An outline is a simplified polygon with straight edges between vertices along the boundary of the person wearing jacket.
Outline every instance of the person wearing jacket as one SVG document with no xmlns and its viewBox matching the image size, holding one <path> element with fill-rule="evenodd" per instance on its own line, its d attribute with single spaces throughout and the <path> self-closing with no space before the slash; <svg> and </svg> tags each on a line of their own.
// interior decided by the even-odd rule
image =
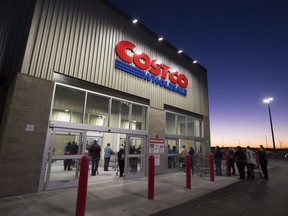
<svg viewBox="0 0 288 216">
<path fill-rule="evenodd" d="M 250 146 L 247 146 L 246 151 L 247 168 L 247 177 L 250 178 L 250 176 L 253 180 L 255 178 L 254 173 L 254 169 L 257 164 L 256 162 L 256 158 L 255 153 L 251 150 Z"/>
<path fill-rule="evenodd" d="M 98 167 L 100 159 L 101 148 L 97 141 L 95 139 L 94 142 L 89 148 L 89 150 L 88 150 L 92 158 L 92 166 L 91 175 L 94 176 L 96 175 L 96 171 L 97 173 L 98 174 L 99 174 L 98 169 Z"/>
<path fill-rule="evenodd" d="M 108 169 L 110 161 L 111 155 L 114 155 L 114 153 L 110 146 L 110 143 L 107 143 L 107 145 L 104 149 L 104 171 L 109 171 Z"/>
<path fill-rule="evenodd" d="M 268 170 L 267 168 L 268 164 L 268 160 L 267 156 L 266 151 L 263 146 L 264 145 L 260 145 L 260 149 L 258 150 L 259 160 L 261 168 L 262 171 L 264 175 L 264 179 L 268 179 L 267 180 L 269 179 L 268 174 Z"/>
<path fill-rule="evenodd" d="M 244 151 L 242 150 L 241 146 L 237 146 L 236 149 L 236 151 L 234 155 L 235 157 L 237 167 L 240 175 L 240 176 L 239 180 L 240 179 L 244 180 L 245 178 L 245 171 L 246 159 L 246 155 Z"/>
<path fill-rule="evenodd" d="M 219 176 L 223 175 L 222 174 L 222 153 L 219 146 L 216 146 L 215 150 L 214 151 L 214 159 L 216 171 L 216 175 Z"/>
<path fill-rule="evenodd" d="M 119 169 L 120 173 L 119 177 L 124 177 L 124 173 L 125 157 L 125 153 L 124 148 L 125 147 L 121 146 L 119 152 L 117 153 L 118 161 Z"/>
</svg>

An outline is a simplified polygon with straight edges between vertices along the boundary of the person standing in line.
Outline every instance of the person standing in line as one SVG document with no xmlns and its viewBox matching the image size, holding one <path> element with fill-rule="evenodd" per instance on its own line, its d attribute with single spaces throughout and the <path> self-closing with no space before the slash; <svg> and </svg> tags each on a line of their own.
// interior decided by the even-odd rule
<svg viewBox="0 0 288 216">
<path fill-rule="evenodd" d="M 268 170 L 267 168 L 268 164 L 268 160 L 267 156 L 266 151 L 263 146 L 264 145 L 260 145 L 260 149 L 258 150 L 259 160 L 261 168 L 262 171 L 264 175 L 264 179 L 268 179 L 267 180 L 269 179 L 268 174 Z"/>
<path fill-rule="evenodd" d="M 124 177 L 124 173 L 125 157 L 125 153 L 124 148 L 125 147 L 121 146 L 119 151 L 117 155 L 118 159 L 118 162 L 120 174 L 119 177 Z"/>
<path fill-rule="evenodd" d="M 72 153 L 72 146 L 71 142 L 69 142 L 65 145 L 64 150 L 64 155 L 71 155 Z M 64 168 L 65 172 L 67 169 L 68 171 L 71 170 L 72 159 L 64 159 Z"/>
<path fill-rule="evenodd" d="M 235 175 L 235 155 L 234 155 L 235 153 L 234 148 L 230 147 L 229 147 L 229 152 L 228 150 L 229 154 L 229 158 L 230 164 L 232 171 L 232 175 Z"/>
<path fill-rule="evenodd" d="M 111 156 L 112 155 L 114 155 L 114 153 L 110 146 L 110 143 L 107 143 L 107 145 L 104 149 L 104 171 L 109 171 L 108 169 Z"/>
<path fill-rule="evenodd" d="M 219 146 L 216 146 L 216 149 L 214 151 L 214 159 L 216 171 L 216 175 L 219 176 L 223 175 L 222 174 L 222 153 Z"/>
<path fill-rule="evenodd" d="M 194 160 L 194 154 L 195 152 L 192 146 L 191 146 L 189 150 L 190 160 L 191 167 L 192 175 L 194 174 L 194 162 L 193 164 Z"/>
<path fill-rule="evenodd" d="M 91 146 L 90 146 L 88 151 L 90 154 L 92 158 L 92 166 L 91 175 L 94 176 L 96 175 L 96 171 L 98 175 L 99 174 L 98 169 L 98 167 L 100 159 L 101 153 L 100 155 L 101 151 L 101 148 L 97 141 L 95 139 L 93 143 Z"/>
<path fill-rule="evenodd" d="M 181 151 L 179 155 L 179 163 L 182 164 L 182 168 L 185 168 L 186 167 L 185 158 L 187 154 L 187 151 L 185 145 L 183 145 Z"/>
<path fill-rule="evenodd" d="M 241 146 L 237 146 L 236 149 L 236 151 L 234 155 L 235 155 L 236 164 L 240 175 L 240 176 L 239 180 L 240 179 L 244 180 L 245 178 L 245 171 L 246 159 L 246 155 L 244 151 L 242 150 Z"/>
<path fill-rule="evenodd" d="M 257 164 L 256 162 L 256 158 L 255 153 L 251 150 L 250 146 L 247 146 L 246 151 L 247 167 L 247 177 L 250 178 L 250 176 L 253 180 L 255 178 L 254 173 L 254 169 Z"/>
</svg>

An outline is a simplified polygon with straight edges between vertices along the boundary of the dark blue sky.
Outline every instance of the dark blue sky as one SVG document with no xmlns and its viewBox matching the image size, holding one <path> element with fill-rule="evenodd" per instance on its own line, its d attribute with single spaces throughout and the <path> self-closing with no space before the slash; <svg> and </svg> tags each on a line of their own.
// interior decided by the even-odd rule
<svg viewBox="0 0 288 216">
<path fill-rule="evenodd" d="M 288 19 L 288 1 L 282 0 L 243 0 L 239 1 L 233 0 L 203 0 L 199 1 L 189 0 L 170 1 L 158 0 L 148 1 L 126 0 L 109 0 L 114 4 L 131 16 L 137 18 L 141 23 L 190 56 L 195 59 L 208 70 L 209 98 L 211 129 L 211 142 L 212 146 L 218 145 L 223 146 L 249 145 L 254 146 L 265 145 L 272 146 L 271 132 L 267 105 L 261 102 L 266 97 L 273 97 L 275 101 L 271 102 L 271 107 L 276 147 L 284 146 L 288 147 Z"/>
</svg>

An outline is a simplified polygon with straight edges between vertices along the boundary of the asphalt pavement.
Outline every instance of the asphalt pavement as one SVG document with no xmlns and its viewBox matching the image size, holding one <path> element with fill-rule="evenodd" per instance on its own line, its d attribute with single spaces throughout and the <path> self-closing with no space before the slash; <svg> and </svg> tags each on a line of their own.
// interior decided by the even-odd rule
<svg viewBox="0 0 288 216">
<path fill-rule="evenodd" d="M 217 216 L 230 215 L 253 216 L 288 216 L 288 210 L 287 200 L 288 196 L 288 160 L 281 160 L 273 159 L 269 161 L 269 180 L 263 179 L 258 176 L 253 180 L 249 179 L 243 180 L 227 186 L 220 189 L 196 198 L 184 203 L 167 209 L 151 215 L 156 216 L 173 216 L 177 215 L 186 216 L 190 215 L 197 216 Z"/>
</svg>

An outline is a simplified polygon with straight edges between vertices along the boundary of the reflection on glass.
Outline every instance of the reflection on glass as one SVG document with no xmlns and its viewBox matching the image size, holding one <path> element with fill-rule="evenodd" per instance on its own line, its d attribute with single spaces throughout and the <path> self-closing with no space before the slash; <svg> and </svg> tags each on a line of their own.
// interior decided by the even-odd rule
<svg viewBox="0 0 288 216">
<path fill-rule="evenodd" d="M 187 117 L 187 131 L 188 135 L 193 136 L 195 136 L 195 129 L 194 120 L 196 119 L 189 117 Z"/>
<path fill-rule="evenodd" d="M 120 128 L 129 129 L 129 111 L 130 103 L 122 101 L 114 100 L 113 98 L 112 103 L 111 113 L 110 126 L 113 127 Z"/>
<path fill-rule="evenodd" d="M 82 142 L 83 137 L 81 133 L 76 133 L 70 132 L 72 133 L 62 132 L 56 132 L 53 144 L 53 155 L 80 155 L 82 154 L 83 146 L 83 140 Z"/>
<path fill-rule="evenodd" d="M 136 130 L 146 130 L 146 121 L 147 111 L 147 107 L 141 106 L 136 104 L 132 104 L 132 116 L 131 129 Z"/>
<path fill-rule="evenodd" d="M 109 98 L 104 97 L 90 93 L 88 93 L 87 98 L 86 108 L 85 117 L 85 122 L 86 124 L 104 126 L 108 126 L 108 118 L 109 102 Z"/>
<path fill-rule="evenodd" d="M 132 174 L 143 172 L 143 168 L 142 157 L 131 157 L 129 158 L 128 159 L 128 164 L 127 169 L 128 167 L 128 173 L 134 173 Z"/>
<path fill-rule="evenodd" d="M 177 118 L 177 134 L 180 135 L 186 135 L 186 117 L 184 116 L 178 115 Z"/>
<path fill-rule="evenodd" d="M 57 181 L 62 180 L 60 181 L 67 180 L 71 180 L 76 179 L 77 174 L 76 176 L 75 172 L 79 169 L 79 164 L 80 160 L 78 159 L 67 159 L 63 160 L 54 160 L 52 164 L 51 163 L 51 168 L 50 177 L 49 181 Z M 70 170 L 64 170 L 64 164 L 68 162 L 67 160 L 69 160 L 70 166 Z M 78 169 L 77 168 L 78 166 Z"/>
<path fill-rule="evenodd" d="M 57 85 L 56 87 L 53 104 L 52 114 L 51 118 L 52 120 L 68 122 L 79 123 L 83 123 L 83 113 L 84 109 L 85 93 L 84 91 L 77 90 L 72 88 L 64 87 L 66 86 Z"/>
<path fill-rule="evenodd" d="M 167 149 L 168 147 L 168 152 L 166 153 L 171 154 L 178 154 L 177 143 L 177 141 L 175 140 L 168 140 L 168 144 Z"/>
<path fill-rule="evenodd" d="M 119 128 L 135 130 L 147 130 L 147 115 L 148 107 L 125 101 L 118 100 L 107 96 L 100 95 L 83 90 L 73 88 L 57 84 L 55 91 L 52 109 L 52 113 L 50 117 L 51 120 L 86 124 L 93 125 Z M 83 121 L 83 115 L 86 116 Z M 85 109 L 85 115 L 84 113 L 84 107 Z M 85 97 L 86 99 L 86 105 L 85 102 Z"/>
<path fill-rule="evenodd" d="M 168 169 L 173 169 L 178 167 L 178 164 L 179 156 L 168 155 L 168 157 L 167 164 L 168 162 L 167 166 L 168 164 Z"/>
<path fill-rule="evenodd" d="M 195 136 L 200 137 L 201 135 L 201 121 L 199 120 L 195 120 Z"/>
<path fill-rule="evenodd" d="M 129 154 L 141 154 L 143 150 L 143 138 L 136 138 L 138 137 L 132 138 L 133 137 L 129 138 L 129 144 L 128 142 L 129 148 Z"/>
<path fill-rule="evenodd" d="M 166 133 L 169 134 L 183 135 L 200 137 L 204 135 L 202 133 L 201 135 L 202 127 L 202 120 L 183 115 L 166 112 Z M 177 118 L 177 122 L 175 125 L 175 121 Z M 187 125 L 186 123 L 187 120 Z"/>
<path fill-rule="evenodd" d="M 166 112 L 166 133 L 169 134 L 176 134 L 176 124 L 174 123 L 176 123 L 175 119 L 176 121 L 176 115 L 172 113 Z"/>
</svg>

